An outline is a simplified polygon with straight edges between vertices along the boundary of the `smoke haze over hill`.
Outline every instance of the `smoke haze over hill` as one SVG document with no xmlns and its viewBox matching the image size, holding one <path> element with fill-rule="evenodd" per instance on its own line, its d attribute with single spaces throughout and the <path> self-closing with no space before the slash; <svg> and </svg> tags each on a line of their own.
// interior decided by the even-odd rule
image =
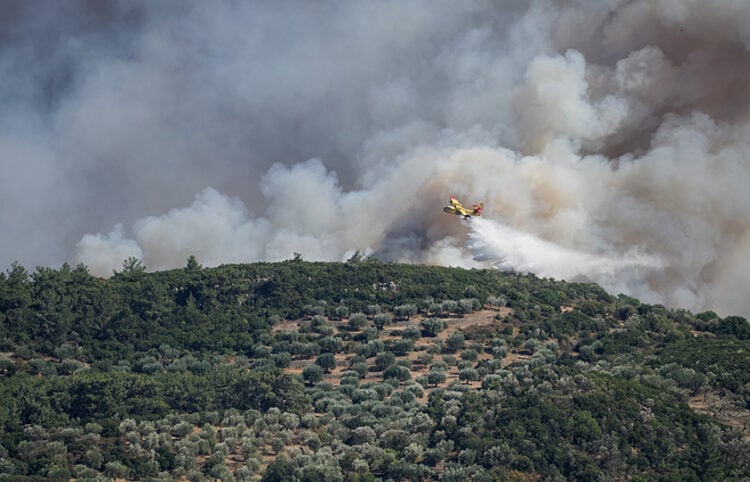
<svg viewBox="0 0 750 482">
<path fill-rule="evenodd" d="M 468 266 L 494 266 L 569 279 L 588 279 L 655 303 L 750 315 L 750 104 L 750 4 L 727 0 L 627 0 L 447 1 L 320 2 L 84 1 L 9 0 L 0 4 L 0 175 L 0 266 L 16 261 L 29 266 L 84 262 L 96 275 L 108 275 L 130 256 L 141 258 L 150 270 L 182 266 L 192 253 L 204 264 L 290 259 L 296 251 L 309 260 L 345 260 L 357 250 L 387 260 Z M 486 201 L 485 216 L 476 223 L 464 223 L 440 210 L 451 194 L 466 202 Z"/>
</svg>

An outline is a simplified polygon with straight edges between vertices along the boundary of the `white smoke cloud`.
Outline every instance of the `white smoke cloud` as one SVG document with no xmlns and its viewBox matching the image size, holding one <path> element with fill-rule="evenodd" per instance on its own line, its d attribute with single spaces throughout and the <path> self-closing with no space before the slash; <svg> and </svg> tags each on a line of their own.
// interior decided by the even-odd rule
<svg viewBox="0 0 750 482">
<path fill-rule="evenodd" d="M 656 303 L 750 315 L 750 204 L 745 186 L 750 180 L 750 107 L 750 4 L 728 0 L 658 0 L 458 2 L 426 0 L 328 5 L 306 2 L 101 1 L 95 3 L 9 0 L 0 7 L 0 123 L 4 156 L 0 157 L 0 264 L 59 264 L 67 260 L 86 263 L 92 272 L 106 277 L 129 256 L 140 257 L 150 270 L 182 266 L 191 254 L 205 265 L 291 258 L 296 251 L 306 259 L 343 260 L 357 250 L 388 260 L 460 266 L 497 266 L 567 279 L 589 279 Z M 485 200 L 485 218 L 465 224 L 439 210 L 452 193 L 468 203 Z"/>
<path fill-rule="evenodd" d="M 519 124 L 521 139 L 521 149 L 537 153 L 556 138 L 563 136 L 581 140 L 592 148 L 600 149 L 601 141 L 618 129 L 628 113 L 628 106 L 623 99 L 610 94 L 595 102 L 588 98 L 589 85 L 585 78 L 586 74 L 586 62 L 581 52 L 570 50 L 563 56 L 543 56 L 533 59 L 527 71 L 526 82 L 518 91 L 516 97 L 516 109 L 519 113 Z"/>
<path fill-rule="evenodd" d="M 143 252 L 139 245 L 133 240 L 125 239 L 124 228 L 122 224 L 116 224 L 108 234 L 87 234 L 77 243 L 75 257 L 89 268 L 91 272 L 104 277 L 110 276 L 115 268 L 119 269 L 124 260 L 131 258 L 143 259 Z"/>
</svg>

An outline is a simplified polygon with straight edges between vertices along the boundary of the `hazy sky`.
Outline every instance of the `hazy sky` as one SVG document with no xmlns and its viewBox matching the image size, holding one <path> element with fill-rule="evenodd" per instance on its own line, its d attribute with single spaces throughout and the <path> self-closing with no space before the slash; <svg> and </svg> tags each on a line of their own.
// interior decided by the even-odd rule
<svg viewBox="0 0 750 482">
<path fill-rule="evenodd" d="M 29 268 L 83 262 L 97 275 L 109 275 L 128 256 L 140 257 L 150 270 L 183 266 L 191 253 L 203 264 L 290 259 L 296 251 L 308 260 L 343 260 L 357 250 L 388 260 L 464 266 L 497 266 L 567 279 L 591 279 L 611 290 L 674 306 L 750 315 L 750 104 L 750 3 L 727 0 L 349 1 L 345 2 L 160 0 L 5 0 L 0 11 L 0 267 L 17 261 Z M 484 223 L 462 223 L 440 210 L 451 193 L 468 202 L 486 201 Z"/>
</svg>

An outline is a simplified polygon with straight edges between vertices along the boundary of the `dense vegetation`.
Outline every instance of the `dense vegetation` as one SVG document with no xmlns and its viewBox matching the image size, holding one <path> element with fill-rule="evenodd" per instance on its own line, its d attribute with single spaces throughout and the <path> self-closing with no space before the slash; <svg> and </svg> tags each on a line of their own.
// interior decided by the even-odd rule
<svg viewBox="0 0 750 482">
<path fill-rule="evenodd" d="M 202 268 L 192 256 L 184 269 L 149 274 L 132 258 L 109 280 L 94 278 L 84 267 L 38 268 L 33 274 L 17 264 L 0 277 L 0 480 L 138 479 L 316 480 L 738 480 L 750 477 L 750 326 L 744 318 L 666 309 L 622 295 L 612 296 L 593 284 L 568 283 L 505 272 L 390 264 L 355 258 L 346 263 L 281 262 Z"/>
</svg>

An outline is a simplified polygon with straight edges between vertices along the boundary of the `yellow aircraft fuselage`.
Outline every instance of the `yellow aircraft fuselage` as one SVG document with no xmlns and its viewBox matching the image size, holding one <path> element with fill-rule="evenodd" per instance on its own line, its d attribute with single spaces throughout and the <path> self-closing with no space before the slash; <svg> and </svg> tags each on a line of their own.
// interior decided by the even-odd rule
<svg viewBox="0 0 750 482">
<path fill-rule="evenodd" d="M 485 203 L 473 204 L 471 209 L 464 207 L 455 197 L 451 196 L 450 199 L 450 206 L 445 206 L 443 209 L 444 212 L 464 217 L 464 219 L 468 219 L 473 216 L 480 216 Z"/>
</svg>

